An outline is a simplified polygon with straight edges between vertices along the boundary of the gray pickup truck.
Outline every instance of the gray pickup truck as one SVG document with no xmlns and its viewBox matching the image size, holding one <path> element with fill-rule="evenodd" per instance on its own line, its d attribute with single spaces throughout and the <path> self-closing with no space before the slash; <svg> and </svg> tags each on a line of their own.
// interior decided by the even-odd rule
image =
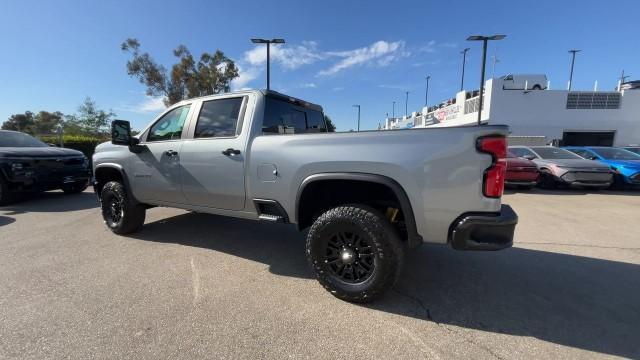
<svg viewBox="0 0 640 360">
<path fill-rule="evenodd" d="M 272 91 L 242 91 L 186 100 L 171 106 L 137 136 L 133 138 L 128 121 L 117 120 L 112 123 L 112 141 L 98 146 L 93 157 L 94 187 L 99 198 L 104 222 L 116 235 L 138 231 L 144 223 L 146 209 L 156 206 L 174 207 L 198 212 L 272 222 L 290 223 L 307 232 L 306 256 L 320 283 L 336 297 L 352 302 L 367 302 L 377 298 L 393 285 L 400 274 L 405 252 L 424 243 L 449 244 L 457 250 L 496 250 L 511 247 L 517 216 L 510 207 L 501 203 L 505 165 L 507 126 L 481 126 L 339 133 L 328 132 L 321 106 Z"/>
</svg>

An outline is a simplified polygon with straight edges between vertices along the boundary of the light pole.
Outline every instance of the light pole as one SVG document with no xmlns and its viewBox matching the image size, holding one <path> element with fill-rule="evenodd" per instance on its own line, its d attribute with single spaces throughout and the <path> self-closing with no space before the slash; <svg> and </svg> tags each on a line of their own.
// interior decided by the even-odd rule
<svg viewBox="0 0 640 360">
<path fill-rule="evenodd" d="M 406 91 L 405 94 L 406 94 L 405 105 L 405 117 L 408 117 L 408 99 L 409 91 Z"/>
<path fill-rule="evenodd" d="M 570 53 L 572 53 L 572 58 L 570 72 L 570 76 L 568 85 L 568 89 L 570 92 L 572 85 L 572 81 L 574 66 L 576 53 L 582 51 L 580 50 L 574 49 L 567 51 Z"/>
<path fill-rule="evenodd" d="M 485 76 L 487 44 L 489 40 L 500 40 L 504 39 L 507 35 L 498 35 L 486 36 L 478 35 L 474 35 L 467 38 L 468 41 L 483 41 L 483 52 L 482 57 L 481 76 L 479 96 L 479 102 L 477 122 L 478 125 L 481 125 L 481 117 L 483 101 Z"/>
<path fill-rule="evenodd" d="M 428 107 L 428 97 L 429 85 L 429 81 L 431 77 L 432 76 L 428 75 L 426 77 L 426 82 L 425 99 L 425 106 Z"/>
<path fill-rule="evenodd" d="M 358 109 L 358 113 L 357 126 L 357 130 L 359 133 L 360 129 L 360 114 L 361 106 L 358 104 L 354 105 L 353 106 L 353 107 L 357 107 Z"/>
<path fill-rule="evenodd" d="M 266 44 L 267 46 L 267 90 L 270 90 L 270 44 L 281 44 L 285 43 L 285 40 L 280 38 L 270 40 L 266 39 L 252 38 L 251 41 L 256 44 Z"/>
<path fill-rule="evenodd" d="M 396 119 L 395 118 L 395 106 L 396 102 L 394 100 L 392 103 L 392 118 Z"/>
<path fill-rule="evenodd" d="M 462 71 L 461 84 L 460 91 L 463 91 L 464 89 L 464 80 L 465 70 L 466 58 L 466 54 L 470 49 L 471 48 L 466 48 L 461 51 L 461 54 L 463 54 Z"/>
</svg>

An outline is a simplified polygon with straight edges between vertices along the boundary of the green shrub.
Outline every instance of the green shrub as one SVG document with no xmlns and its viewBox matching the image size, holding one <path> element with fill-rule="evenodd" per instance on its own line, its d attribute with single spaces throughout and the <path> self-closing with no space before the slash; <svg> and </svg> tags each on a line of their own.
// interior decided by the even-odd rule
<svg viewBox="0 0 640 360">
<path fill-rule="evenodd" d="M 80 151 L 86 155 L 90 160 L 97 145 L 103 142 L 111 140 L 105 137 L 101 137 L 81 135 L 64 135 L 63 138 L 64 147 Z M 59 147 L 59 138 L 56 136 L 44 136 L 39 138 L 46 143 L 56 144 Z"/>
</svg>

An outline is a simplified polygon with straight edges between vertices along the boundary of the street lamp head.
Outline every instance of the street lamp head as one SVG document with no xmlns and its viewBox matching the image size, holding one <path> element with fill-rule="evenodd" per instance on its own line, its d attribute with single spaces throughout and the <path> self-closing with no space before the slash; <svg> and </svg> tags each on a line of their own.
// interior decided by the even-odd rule
<svg viewBox="0 0 640 360">
<path fill-rule="evenodd" d="M 490 36 L 476 35 L 472 35 L 467 38 L 468 41 L 477 41 L 496 40 L 501 40 L 505 38 L 507 36 L 505 35 L 494 35 Z"/>
<path fill-rule="evenodd" d="M 583 51 L 578 49 L 577 49 L 573 49 L 568 51 L 570 53 L 575 53 Z"/>
<path fill-rule="evenodd" d="M 464 54 L 470 50 L 470 48 L 465 48 L 459 53 Z"/>
<path fill-rule="evenodd" d="M 280 44 L 285 43 L 285 40 L 280 38 L 268 40 L 269 39 L 252 38 L 251 41 L 252 43 L 259 44 L 273 43 Z"/>
<path fill-rule="evenodd" d="M 426 78 L 428 80 L 432 77 L 429 75 L 427 75 Z"/>
</svg>

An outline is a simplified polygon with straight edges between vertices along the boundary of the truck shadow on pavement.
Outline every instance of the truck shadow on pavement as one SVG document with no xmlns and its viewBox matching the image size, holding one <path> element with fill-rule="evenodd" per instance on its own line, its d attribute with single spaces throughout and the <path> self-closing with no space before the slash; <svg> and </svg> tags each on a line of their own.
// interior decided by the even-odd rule
<svg viewBox="0 0 640 360">
<path fill-rule="evenodd" d="M 4 215 L 7 215 L 34 212 L 59 212 L 83 210 L 98 207 L 98 202 L 93 191 L 87 191 L 77 194 L 66 194 L 61 191 L 54 191 L 31 194 L 23 194 L 16 201 L 4 206 L 0 206 L 0 211 L 11 212 Z"/>
<path fill-rule="evenodd" d="M 640 343 L 638 339 L 638 325 L 640 321 L 640 265 L 543 251 L 514 248 L 497 252 L 459 252 L 445 246 L 425 245 L 409 253 L 402 276 L 394 289 L 378 302 L 362 306 L 372 309 L 438 323 L 452 331 L 462 333 L 470 329 L 509 335 L 532 337 L 560 345 L 629 358 L 640 358 Z M 307 266 L 304 250 L 304 236 L 289 225 L 273 224 L 201 214 L 190 213 L 149 223 L 139 232 L 130 236 L 141 240 L 207 248 L 269 265 L 269 269 L 273 274 L 313 279 L 313 275 Z"/>
<path fill-rule="evenodd" d="M 534 338 L 560 345 L 629 358 L 640 358 L 640 342 L 638 338 L 638 325 L 640 321 L 640 265 L 564 254 L 518 248 L 509 249 L 498 252 L 458 252 L 443 246 L 427 245 L 408 255 L 403 275 L 390 296 L 370 306 L 371 308 L 436 322 L 456 332 L 462 332 L 468 329 Z M 402 307 L 401 297 L 407 300 Z"/>
</svg>

